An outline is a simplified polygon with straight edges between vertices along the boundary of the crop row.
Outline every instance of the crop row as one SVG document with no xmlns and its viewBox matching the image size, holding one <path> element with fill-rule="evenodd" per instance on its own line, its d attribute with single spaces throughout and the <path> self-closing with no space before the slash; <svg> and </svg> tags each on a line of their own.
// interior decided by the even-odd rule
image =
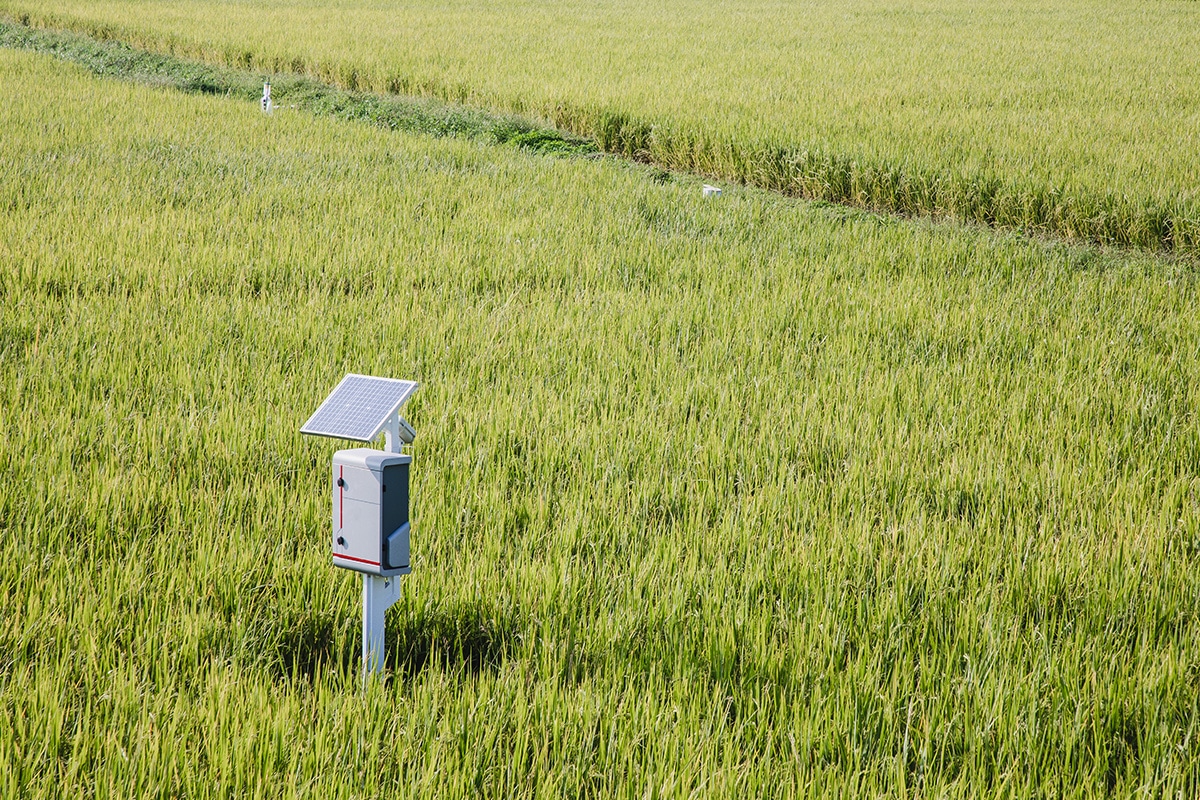
<svg viewBox="0 0 1200 800">
<path fill-rule="evenodd" d="M 917 3 L 901 9 L 880 1 L 791 4 L 746 0 L 718 6 L 682 0 L 647 3 L 508 3 L 494 8 L 458 1 L 433 6 L 401 0 L 262 6 L 211 1 L 182 4 L 72 0 L 48 7 L 23 0 L 2 0 L 0 11 L 34 25 L 65 27 L 175 55 L 261 72 L 310 76 L 350 90 L 425 96 L 541 118 L 613 152 L 715 177 L 872 209 L 936 215 L 1088 240 L 1195 254 L 1200 247 L 1199 172 L 1194 154 L 1200 68 L 1190 54 L 1200 50 L 1200 26 L 1193 3 L 1172 0 L 1147 8 L 1111 0 L 1046 4 L 1020 0 L 982 6 L 969 0 Z"/>
</svg>

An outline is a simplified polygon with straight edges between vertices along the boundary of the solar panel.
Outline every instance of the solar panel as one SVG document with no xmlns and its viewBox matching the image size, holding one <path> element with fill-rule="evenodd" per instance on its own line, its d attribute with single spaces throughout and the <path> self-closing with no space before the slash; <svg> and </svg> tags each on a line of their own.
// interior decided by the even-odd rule
<svg viewBox="0 0 1200 800">
<path fill-rule="evenodd" d="M 302 427 L 301 433 L 367 442 L 373 441 L 391 418 L 418 387 L 417 382 L 353 374 L 347 374 Z"/>
</svg>

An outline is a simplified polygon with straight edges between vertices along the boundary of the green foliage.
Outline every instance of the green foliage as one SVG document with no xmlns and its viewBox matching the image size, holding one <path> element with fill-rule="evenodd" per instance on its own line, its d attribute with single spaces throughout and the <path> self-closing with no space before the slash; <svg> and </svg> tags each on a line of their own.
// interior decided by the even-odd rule
<svg viewBox="0 0 1200 800">
<path fill-rule="evenodd" d="M 507 140 L 521 148 L 529 151 L 560 155 L 586 155 L 597 152 L 595 146 L 589 141 L 576 137 L 566 136 L 560 132 L 543 129 L 517 133 Z"/>
<path fill-rule="evenodd" d="M 190 93 L 219 94 L 253 100 L 261 96 L 264 79 L 272 81 L 272 96 L 277 105 L 347 120 L 365 121 L 385 128 L 439 136 L 457 136 L 499 143 L 512 141 L 523 148 L 562 155 L 583 155 L 596 150 L 590 142 L 539 127 L 534 122 L 511 115 L 499 115 L 430 100 L 411 99 L 341 90 L 320 82 L 291 75 L 265 75 L 243 69 L 213 66 L 136 49 L 120 42 L 99 41 L 79 34 L 34 29 L 0 20 L 0 46 L 26 49 L 49 54 L 80 64 L 97 75 L 124 78 L 152 85 L 167 86 Z"/>
<path fill-rule="evenodd" d="M 0 475 L 0 792 L 3 796 L 462 797 L 1195 796 L 1200 768 L 1200 418 L 1200 277 L 1193 262 L 1048 243 L 958 226 L 908 222 L 738 187 L 704 201 L 697 181 L 611 160 L 555 159 L 460 139 L 424 139 L 297 113 L 265 116 L 244 100 L 105 81 L 37 54 L 0 50 L 0 83 L 22 87 L 0 106 Z M 299 436 L 297 426 L 347 370 L 415 378 L 414 571 L 389 619 L 389 678 L 359 691 L 357 582 L 329 565 L 327 466 L 334 444 Z"/>
<path fill-rule="evenodd" d="M 1200 123 L 1200 22 L 1191 3 L 1168 0 L 1150 6 L 1113 0 L 1070 0 L 1066 2 L 943 0 L 779 3 L 773 0 L 631 2 L 627 0 L 481 3 L 455 0 L 433 4 L 411 0 L 308 0 L 269 4 L 224 0 L 60 0 L 54 3 L 0 0 L 0 11 L 40 26 L 63 27 L 232 68 L 309 76 L 352 91 L 417 95 L 530 115 L 595 142 L 605 151 L 707 176 L 880 211 L 947 217 L 1083 240 L 1195 255 L 1200 252 L 1200 165 L 1193 136 Z"/>
</svg>

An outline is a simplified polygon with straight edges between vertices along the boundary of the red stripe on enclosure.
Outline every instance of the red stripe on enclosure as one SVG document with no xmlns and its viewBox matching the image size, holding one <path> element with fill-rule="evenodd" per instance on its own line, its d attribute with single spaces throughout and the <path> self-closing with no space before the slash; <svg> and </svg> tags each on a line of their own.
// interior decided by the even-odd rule
<svg viewBox="0 0 1200 800">
<path fill-rule="evenodd" d="M 380 562 L 349 556 L 347 555 L 335 554 L 333 558 L 347 560 L 370 565 L 375 566 L 380 566 Z"/>
</svg>

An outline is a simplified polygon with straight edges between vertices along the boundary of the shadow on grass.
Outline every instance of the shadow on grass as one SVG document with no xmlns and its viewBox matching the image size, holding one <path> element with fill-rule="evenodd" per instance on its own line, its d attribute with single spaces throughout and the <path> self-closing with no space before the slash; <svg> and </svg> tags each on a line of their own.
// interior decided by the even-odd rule
<svg viewBox="0 0 1200 800">
<path fill-rule="evenodd" d="M 515 619 L 485 605 L 477 604 L 446 610 L 420 611 L 415 616 L 401 618 L 398 625 L 389 626 L 386 665 L 396 675 L 416 675 L 428 668 L 439 668 L 444 671 L 476 675 L 486 670 L 495 670 L 513 653 L 521 638 Z"/>
<path fill-rule="evenodd" d="M 411 678 L 430 668 L 470 677 L 495 669 L 511 655 L 521 638 L 516 619 L 482 603 L 443 609 L 418 609 L 408 614 L 388 614 L 385 667 L 398 678 Z M 281 680 L 303 679 L 309 681 L 328 671 L 355 673 L 360 669 L 361 632 L 357 613 L 341 620 L 327 614 L 313 614 L 281 621 L 275 632 L 273 667 Z"/>
</svg>

